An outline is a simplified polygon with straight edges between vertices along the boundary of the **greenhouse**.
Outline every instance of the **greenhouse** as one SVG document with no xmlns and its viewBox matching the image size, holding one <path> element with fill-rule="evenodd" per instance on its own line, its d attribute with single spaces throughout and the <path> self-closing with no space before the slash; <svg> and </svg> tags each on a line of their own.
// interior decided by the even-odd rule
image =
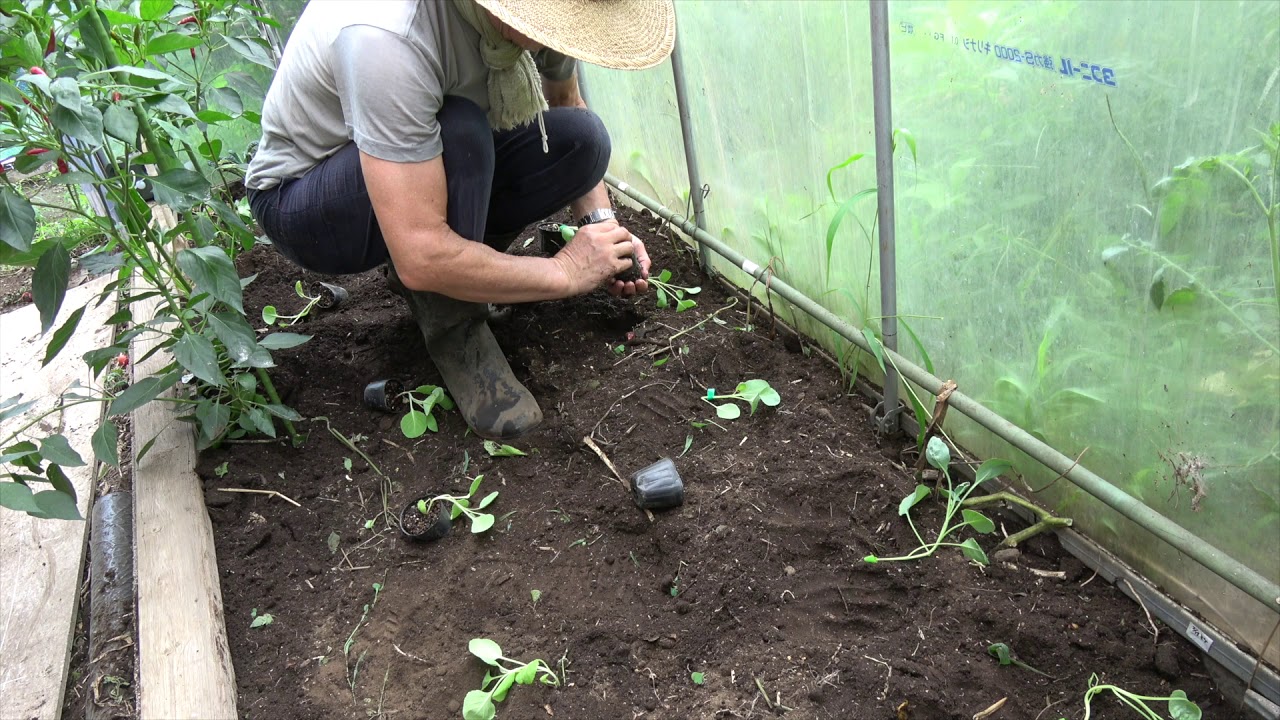
<svg viewBox="0 0 1280 720">
<path fill-rule="evenodd" d="M 826 718 L 927 720 L 1280 718 L 1280 0 L 315 0 L 0 0 L 0 718 Z"/>
</svg>

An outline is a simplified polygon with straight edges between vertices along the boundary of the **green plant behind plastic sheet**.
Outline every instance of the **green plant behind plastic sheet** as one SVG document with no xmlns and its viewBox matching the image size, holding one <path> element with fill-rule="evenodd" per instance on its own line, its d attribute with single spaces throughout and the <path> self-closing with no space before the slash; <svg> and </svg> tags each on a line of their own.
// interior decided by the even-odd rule
<svg viewBox="0 0 1280 720">
<path fill-rule="evenodd" d="M 915 145 L 895 158 L 899 305 L 942 377 L 955 378 L 961 388 L 1100 475 L 1274 581 L 1280 572 L 1280 312 L 1276 300 L 1275 206 L 1280 182 L 1267 148 L 1280 121 L 1280 70 L 1275 59 L 1280 2 L 1215 2 L 918 2 L 890 4 L 895 128 L 908 128 Z M 874 271 L 874 194 L 843 221 L 826 256 L 826 230 L 840 203 L 875 185 L 867 8 L 858 2 L 680 2 L 681 42 L 711 232 L 792 284 L 858 325 L 878 326 L 878 287 Z M 672 208 L 683 209 L 688 195 L 670 67 L 636 73 L 587 69 L 591 99 L 614 136 L 613 173 Z M 1276 619 L 1260 605 L 1064 481 L 1037 497 L 1233 635 L 1259 645 Z M 1047 485 L 1054 476 L 953 412 L 952 432 L 981 455 L 1013 457 L 1033 488 Z M 802 328 L 840 353 L 829 332 L 801 319 Z M 858 152 L 867 157 L 836 172 L 828 191 L 827 172 Z M 729 277 L 748 286 L 751 278 L 729 268 Z"/>
<path fill-rule="evenodd" d="M 1280 495 L 1280 318 L 1275 289 L 1275 214 L 1280 107 L 1273 50 L 1280 5 L 1273 3 L 1111 3 L 900 4 L 893 7 L 895 122 L 912 127 L 922 150 L 918 167 L 908 171 L 899 157 L 898 213 L 900 305 L 946 318 L 922 330 L 937 365 L 965 391 L 1062 451 L 1154 508 L 1273 580 L 1279 579 Z M 1258 639 L 1257 627 L 1272 625 L 1262 607 L 1063 481 L 1039 497 L 1095 538 L 1243 639 Z M 957 424 L 963 442 L 986 455 L 1009 451 L 970 424 Z M 1054 479 L 1023 455 L 1019 464 L 1035 489 Z"/>
</svg>

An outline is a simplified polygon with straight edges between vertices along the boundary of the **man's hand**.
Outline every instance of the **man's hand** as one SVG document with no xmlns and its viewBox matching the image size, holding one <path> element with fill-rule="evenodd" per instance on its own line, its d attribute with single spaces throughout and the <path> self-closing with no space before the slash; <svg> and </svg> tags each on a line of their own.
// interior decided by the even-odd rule
<svg viewBox="0 0 1280 720">
<path fill-rule="evenodd" d="M 568 283 L 572 295 L 584 294 L 599 287 L 616 275 L 630 268 L 632 252 L 643 253 L 643 246 L 630 233 L 615 222 L 604 222 L 580 227 L 574 237 L 553 259 L 560 267 Z M 642 268 L 647 272 L 648 255 L 642 255 Z M 610 289 L 623 284 L 615 281 Z M 633 286 L 631 294 L 635 293 L 634 283 L 626 283 Z"/>
<path fill-rule="evenodd" d="M 651 262 L 644 245 L 640 239 L 632 235 L 631 239 L 634 253 L 640 264 L 641 278 L 635 281 L 626 281 L 614 280 L 608 285 L 607 290 L 613 296 L 629 297 L 647 292 L 648 286 L 647 279 L 650 273 Z"/>
</svg>

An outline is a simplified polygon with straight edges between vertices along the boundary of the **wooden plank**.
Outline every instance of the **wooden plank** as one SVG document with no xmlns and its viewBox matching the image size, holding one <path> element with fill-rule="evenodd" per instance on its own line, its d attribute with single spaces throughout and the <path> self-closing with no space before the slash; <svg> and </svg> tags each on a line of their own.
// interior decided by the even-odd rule
<svg viewBox="0 0 1280 720">
<path fill-rule="evenodd" d="M 39 520 L 22 513 L 0 509 L 0 718 L 53 720 L 61 714 L 86 548 L 87 523 L 83 521 Z M 104 278 L 68 291 L 57 324 L 61 323 L 70 312 L 89 303 L 76 333 L 49 367 L 39 368 L 49 336 L 41 336 L 37 310 L 32 304 L 0 316 L 0 398 L 21 392 L 26 399 L 41 398 L 26 416 L 10 420 L 5 427 L 16 429 L 36 414 L 47 411 L 76 379 L 89 386 L 89 372 L 80 355 L 111 343 L 111 328 L 103 323 L 117 309 L 113 298 L 95 308 L 92 303 L 109 279 Z M 60 415 L 51 415 L 33 429 L 37 437 L 61 431 L 87 464 L 82 467 L 65 469 L 75 488 L 82 517 L 88 515 L 93 493 L 93 455 L 90 438 L 103 412 L 98 402 L 67 407 Z M 10 431 L 0 426 L 0 438 Z"/>
<path fill-rule="evenodd" d="M 178 420 L 175 403 L 153 402 L 133 412 L 135 559 L 138 593 L 138 705 L 140 718 L 174 720 L 234 720 L 237 716 L 234 672 L 227 641 L 213 535 L 199 479 L 195 473 L 196 453 L 192 425 Z M 134 365 L 135 380 L 158 372 L 170 359 L 169 353 L 162 351 Z M 158 333 L 145 333 L 134 339 L 132 356 L 140 359 L 166 337 Z M 135 321 L 153 318 L 161 298 L 153 298 L 136 305 Z M 136 453 L 155 438 L 151 448 L 142 459 Z"/>
</svg>

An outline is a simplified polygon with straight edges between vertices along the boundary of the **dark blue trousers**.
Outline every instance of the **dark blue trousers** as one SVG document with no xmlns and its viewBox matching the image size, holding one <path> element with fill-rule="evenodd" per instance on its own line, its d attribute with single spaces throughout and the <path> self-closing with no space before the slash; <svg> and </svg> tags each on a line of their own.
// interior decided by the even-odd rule
<svg viewBox="0 0 1280 720">
<path fill-rule="evenodd" d="M 441 128 L 447 187 L 447 222 L 453 231 L 468 239 L 485 241 L 502 251 L 525 226 L 554 214 L 599 184 L 608 165 L 611 147 L 607 132 L 597 115 L 581 108 L 552 108 L 544 114 L 550 152 L 544 154 L 537 123 L 504 132 L 493 132 L 483 111 L 469 99 L 447 96 L 437 116 Z M 249 193 L 253 215 L 281 254 L 306 270 L 329 275 L 360 273 L 382 265 L 389 256 L 365 186 L 357 147 L 350 143 L 299 178 L 286 181 L 274 188 Z"/>
</svg>

